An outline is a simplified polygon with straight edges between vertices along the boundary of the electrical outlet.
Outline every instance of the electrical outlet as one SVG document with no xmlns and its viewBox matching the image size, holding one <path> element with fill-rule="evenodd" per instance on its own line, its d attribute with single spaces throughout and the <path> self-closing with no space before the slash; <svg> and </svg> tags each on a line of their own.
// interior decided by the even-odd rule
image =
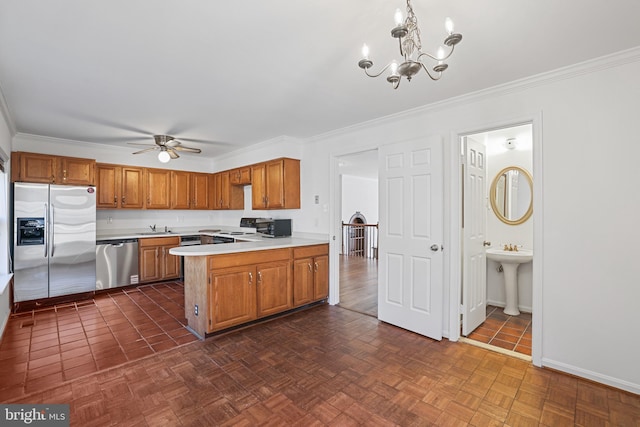
<svg viewBox="0 0 640 427">
<path fill-rule="evenodd" d="M 319 195 L 315 195 L 315 204 L 319 204 Z"/>
<path fill-rule="evenodd" d="M 112 217 L 108 217 L 108 224 L 111 224 L 113 220 Z"/>
<path fill-rule="evenodd" d="M 198 307 L 197 303 L 194 307 L 194 312 L 195 316 L 198 316 Z"/>
</svg>

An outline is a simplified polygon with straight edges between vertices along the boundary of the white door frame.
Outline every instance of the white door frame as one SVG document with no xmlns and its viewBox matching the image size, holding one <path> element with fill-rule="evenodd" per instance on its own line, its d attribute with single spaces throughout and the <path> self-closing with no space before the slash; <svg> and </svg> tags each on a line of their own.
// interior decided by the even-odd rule
<svg viewBox="0 0 640 427">
<path fill-rule="evenodd" d="M 449 184 L 449 205 L 445 199 L 445 218 L 449 218 L 449 258 L 448 281 L 450 286 L 449 303 L 449 340 L 457 342 L 460 338 L 460 308 L 462 259 L 461 258 L 461 227 L 462 207 L 460 202 L 461 194 L 461 157 L 460 138 L 464 136 L 528 123 L 532 123 L 533 143 L 532 155 L 533 159 L 533 235 L 533 241 L 535 254 L 532 269 L 533 276 L 532 287 L 532 361 L 535 366 L 542 366 L 542 328 L 544 311 L 542 304 L 543 238 L 543 209 L 542 126 L 542 111 L 528 116 L 512 118 L 504 121 L 484 124 L 451 132 L 449 148 L 449 164 L 445 163 L 445 185 Z"/>
</svg>

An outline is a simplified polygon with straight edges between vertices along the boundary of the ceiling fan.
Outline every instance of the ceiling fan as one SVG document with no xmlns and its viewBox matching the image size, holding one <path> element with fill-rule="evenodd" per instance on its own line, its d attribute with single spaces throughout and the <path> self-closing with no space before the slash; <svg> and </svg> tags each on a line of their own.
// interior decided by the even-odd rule
<svg viewBox="0 0 640 427">
<path fill-rule="evenodd" d="M 155 151 L 159 150 L 158 158 L 161 162 L 165 163 L 172 159 L 176 159 L 180 157 L 177 152 L 180 151 L 192 153 L 201 153 L 200 149 L 183 146 L 180 141 L 176 140 L 174 137 L 167 135 L 154 135 L 155 145 L 145 149 L 132 153 L 135 154 L 139 154 L 151 151 Z M 129 142 L 130 145 L 149 146 L 152 144 L 134 143 Z"/>
</svg>

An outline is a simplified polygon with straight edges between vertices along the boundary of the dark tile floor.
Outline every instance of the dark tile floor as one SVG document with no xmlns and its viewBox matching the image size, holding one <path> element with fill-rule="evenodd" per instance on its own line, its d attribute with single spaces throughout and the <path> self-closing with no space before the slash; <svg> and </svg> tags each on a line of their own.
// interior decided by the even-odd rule
<svg viewBox="0 0 640 427">
<path fill-rule="evenodd" d="M 185 328 L 184 309 L 184 293 L 182 284 L 177 282 L 157 284 L 122 289 L 100 294 L 91 300 L 54 306 L 12 315 L 0 343 L 0 401 L 16 397 L 143 357 L 196 340 L 194 336 Z"/>
<path fill-rule="evenodd" d="M 477 341 L 508 350 L 531 356 L 531 325 L 532 315 L 529 313 L 522 313 L 518 316 L 511 316 L 504 313 L 502 308 L 488 305 L 487 308 L 487 317 L 485 321 L 468 336 L 468 338 Z"/>
</svg>

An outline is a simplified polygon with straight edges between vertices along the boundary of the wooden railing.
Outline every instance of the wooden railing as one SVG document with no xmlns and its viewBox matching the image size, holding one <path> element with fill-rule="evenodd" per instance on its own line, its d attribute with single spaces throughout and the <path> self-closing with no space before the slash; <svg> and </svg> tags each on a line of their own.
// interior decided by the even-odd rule
<svg viewBox="0 0 640 427">
<path fill-rule="evenodd" d="M 378 259 L 378 224 L 370 224 L 348 223 L 342 222 L 342 254 L 348 256 L 353 256 Z"/>
</svg>

